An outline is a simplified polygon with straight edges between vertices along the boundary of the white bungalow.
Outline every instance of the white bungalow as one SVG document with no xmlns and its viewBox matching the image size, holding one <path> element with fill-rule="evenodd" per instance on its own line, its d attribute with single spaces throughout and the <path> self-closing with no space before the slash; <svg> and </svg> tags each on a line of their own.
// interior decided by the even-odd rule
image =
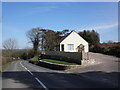
<svg viewBox="0 0 120 90">
<path fill-rule="evenodd" d="M 82 50 L 82 51 L 86 52 L 90 51 L 89 50 L 88 42 L 83 39 L 76 31 L 71 31 L 71 33 L 67 34 L 69 35 L 64 36 L 60 42 L 60 49 L 59 47 L 60 51 L 69 52 L 78 52 Z"/>
</svg>

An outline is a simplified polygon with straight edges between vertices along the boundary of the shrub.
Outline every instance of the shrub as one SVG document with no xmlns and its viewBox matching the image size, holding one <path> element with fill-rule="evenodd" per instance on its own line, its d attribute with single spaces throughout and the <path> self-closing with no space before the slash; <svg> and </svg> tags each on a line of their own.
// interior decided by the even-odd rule
<svg viewBox="0 0 120 90">
<path fill-rule="evenodd" d="M 34 57 L 34 53 L 33 50 L 23 50 L 21 56 L 20 54 L 20 58 L 26 60 L 31 58 Z"/>
<path fill-rule="evenodd" d="M 102 52 L 102 48 L 100 46 L 96 45 L 94 45 L 91 49 L 90 51 L 95 52 L 97 53 Z"/>
<path fill-rule="evenodd" d="M 98 45 L 94 45 L 93 47 L 92 45 L 92 49 L 90 46 L 90 51 L 97 53 L 101 53 L 109 55 L 111 55 L 115 56 L 120 57 L 120 46 L 118 45 L 116 46 L 112 45 L 114 46 L 110 46 L 106 45 L 108 46 L 104 46 L 100 45 L 102 46 Z"/>
<path fill-rule="evenodd" d="M 114 46 L 116 47 L 111 47 L 109 53 L 110 55 L 114 55 L 115 56 L 120 57 L 120 46 Z"/>
</svg>

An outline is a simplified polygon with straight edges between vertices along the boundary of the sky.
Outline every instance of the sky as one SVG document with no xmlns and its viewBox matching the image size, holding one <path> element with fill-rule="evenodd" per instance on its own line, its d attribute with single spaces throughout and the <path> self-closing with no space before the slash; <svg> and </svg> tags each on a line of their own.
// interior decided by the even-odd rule
<svg viewBox="0 0 120 90">
<path fill-rule="evenodd" d="M 93 29 L 99 33 L 100 37 L 100 42 L 106 42 L 109 40 L 116 42 L 118 41 L 118 3 L 116 2 L 3 2 L 2 5 L 2 42 L 10 38 L 14 38 L 17 40 L 18 44 L 18 48 L 25 48 L 29 46 L 31 46 L 30 45 L 26 36 L 26 32 L 31 29 L 34 28 L 40 27 L 45 29 L 49 29 L 57 31 L 61 31 L 65 29 L 74 30 L 75 30 L 78 32 L 85 30 L 91 30 Z"/>
</svg>

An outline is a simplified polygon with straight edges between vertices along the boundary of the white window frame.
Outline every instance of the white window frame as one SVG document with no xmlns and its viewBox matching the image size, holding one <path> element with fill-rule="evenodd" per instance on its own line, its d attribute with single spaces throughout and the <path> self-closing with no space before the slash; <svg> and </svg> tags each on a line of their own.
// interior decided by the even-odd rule
<svg viewBox="0 0 120 90">
<path fill-rule="evenodd" d="M 74 44 L 67 44 L 67 49 L 70 50 L 74 50 Z"/>
</svg>

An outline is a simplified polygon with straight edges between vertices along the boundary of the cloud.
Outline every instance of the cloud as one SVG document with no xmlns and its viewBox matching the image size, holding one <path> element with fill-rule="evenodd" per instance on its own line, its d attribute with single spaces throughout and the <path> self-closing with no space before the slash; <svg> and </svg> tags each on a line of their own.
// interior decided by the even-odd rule
<svg viewBox="0 0 120 90">
<path fill-rule="evenodd" d="M 40 12 L 38 13 L 43 12 L 47 12 L 57 8 L 57 6 L 40 6 L 38 7 L 33 7 L 33 11 Z"/>
<path fill-rule="evenodd" d="M 25 11 L 24 14 L 20 15 L 25 17 L 27 16 L 32 15 L 33 15 L 37 14 L 42 13 L 50 12 L 55 9 L 59 7 L 56 6 L 38 6 L 34 7 L 29 7 L 25 8 L 26 13 Z M 22 13 L 24 11 L 19 12 Z"/>
<path fill-rule="evenodd" d="M 37 10 L 41 9 L 39 10 L 44 9 L 50 9 L 48 10 L 57 8 L 57 6 L 38 6 L 36 7 L 31 7 L 36 10 Z"/>
<path fill-rule="evenodd" d="M 114 24 L 103 25 L 90 27 L 86 28 L 83 29 L 86 30 L 93 30 L 91 29 L 98 30 L 102 30 L 109 29 L 115 27 L 119 26 L 118 25 L 118 23 L 114 23 Z"/>
<path fill-rule="evenodd" d="M 33 6 L 29 7 L 31 6 L 23 7 L 22 6 L 20 10 L 15 12 L 15 11 L 12 12 L 13 14 L 14 17 L 14 14 L 16 18 L 22 18 L 35 15 L 47 13 L 51 12 L 53 10 L 59 8 L 57 6 L 53 5 L 49 6 Z M 24 10 L 22 9 L 24 8 Z M 22 14 L 21 15 L 21 13 L 22 13 Z M 16 14 L 17 15 L 15 15 L 15 14 Z"/>
</svg>

